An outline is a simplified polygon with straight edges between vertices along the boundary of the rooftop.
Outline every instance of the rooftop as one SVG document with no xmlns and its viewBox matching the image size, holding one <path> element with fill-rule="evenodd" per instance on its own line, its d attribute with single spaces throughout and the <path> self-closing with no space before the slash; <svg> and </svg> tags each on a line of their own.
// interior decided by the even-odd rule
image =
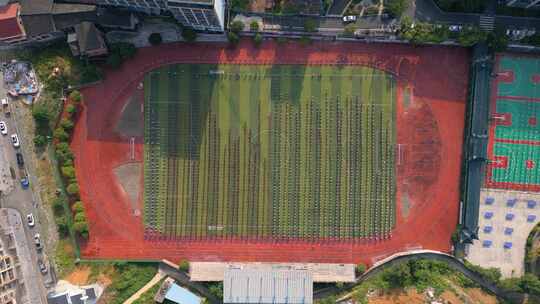
<svg viewBox="0 0 540 304">
<path fill-rule="evenodd" d="M 13 3 L 0 7 L 0 40 L 4 39 L 20 37 L 24 35 L 23 30 L 19 23 L 18 18 L 18 13 L 20 9 L 20 5 L 17 3 Z"/>
</svg>

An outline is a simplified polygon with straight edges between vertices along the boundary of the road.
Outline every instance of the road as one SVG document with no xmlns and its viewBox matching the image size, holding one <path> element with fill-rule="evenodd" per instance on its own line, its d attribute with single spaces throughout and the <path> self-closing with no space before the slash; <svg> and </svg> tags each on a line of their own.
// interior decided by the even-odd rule
<svg viewBox="0 0 540 304">
<path fill-rule="evenodd" d="M 45 253 L 45 248 L 38 251 L 34 243 L 34 234 L 39 233 L 42 239 L 41 243 L 45 245 L 49 234 L 47 225 L 42 225 L 42 219 L 45 217 L 44 212 L 40 207 L 42 204 L 39 194 L 34 193 L 38 184 L 35 174 L 35 170 L 29 154 L 34 152 L 27 149 L 27 144 L 30 139 L 22 133 L 18 131 L 20 129 L 17 123 L 21 108 L 20 101 L 16 101 L 10 100 L 9 107 L 11 114 L 7 114 L 6 107 L 1 108 L 0 119 L 7 124 L 8 135 L 2 135 L 0 138 L 0 148 L 11 169 L 15 174 L 12 190 L 2 194 L 0 201 L 0 207 L 5 208 L 13 208 L 19 212 L 23 221 L 24 231 L 31 256 L 32 265 L 34 272 L 40 275 L 32 278 L 24 278 L 27 286 L 30 292 L 39 292 L 42 299 L 46 301 L 47 287 L 54 285 L 50 270 L 45 276 L 40 274 L 37 264 L 38 259 L 43 260 L 49 269 L 48 258 Z M 28 175 L 30 180 L 31 188 L 26 190 L 22 189 L 20 182 L 21 176 Z M 10 135 L 17 132 L 20 142 L 20 147 L 15 149 L 11 142 Z M 18 167 L 16 160 L 16 152 L 22 153 L 25 163 L 25 167 Z M 26 223 L 26 216 L 31 213 L 35 216 L 35 227 L 29 227 Z M 6 96 L 5 88 L 3 86 L 3 76 L 0 72 L 0 97 Z"/>
</svg>

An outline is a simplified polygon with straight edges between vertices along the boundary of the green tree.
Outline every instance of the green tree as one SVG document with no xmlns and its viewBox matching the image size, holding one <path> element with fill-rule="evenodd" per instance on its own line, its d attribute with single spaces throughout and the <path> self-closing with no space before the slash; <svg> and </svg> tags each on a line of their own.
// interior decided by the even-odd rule
<svg viewBox="0 0 540 304">
<path fill-rule="evenodd" d="M 85 222 L 87 221 L 84 212 L 79 212 L 77 213 L 76 213 L 74 217 L 74 221 L 75 223 L 80 222 Z"/>
<path fill-rule="evenodd" d="M 39 134 L 35 136 L 33 141 L 35 146 L 39 148 L 45 146 L 47 144 L 47 140 L 45 136 L 43 135 L 39 135 Z"/>
<path fill-rule="evenodd" d="M 74 125 L 74 124 L 71 120 L 67 118 L 63 118 L 60 123 L 60 126 L 65 129 L 63 130 L 70 131 L 73 129 Z"/>
<path fill-rule="evenodd" d="M 466 28 L 461 31 L 457 39 L 459 44 L 463 46 L 468 47 L 472 46 L 479 42 L 486 41 L 487 37 L 487 33 L 475 27 L 471 27 L 473 28 Z"/>
<path fill-rule="evenodd" d="M 108 65 L 114 69 L 118 68 L 122 65 L 123 61 L 121 56 L 117 53 L 109 53 L 111 54 L 107 57 L 106 64 Z"/>
<path fill-rule="evenodd" d="M 345 25 L 344 32 L 344 36 L 347 37 L 354 37 L 354 34 L 357 28 L 356 25 L 351 23 L 346 26 Z"/>
<path fill-rule="evenodd" d="M 60 168 L 63 176 L 67 179 L 71 179 L 75 178 L 75 170 L 73 166 L 64 166 Z"/>
<path fill-rule="evenodd" d="M 540 295 L 540 281 L 537 276 L 533 275 L 534 274 L 526 273 L 521 279 L 521 281 L 519 285 L 524 292 L 537 295 Z"/>
<path fill-rule="evenodd" d="M 253 20 L 250 24 L 250 30 L 255 32 L 259 31 L 259 24 L 258 22 L 254 20 L 254 22 Z"/>
<path fill-rule="evenodd" d="M 83 222 L 76 222 L 73 224 L 73 228 L 75 232 L 82 236 L 83 238 L 87 238 L 88 236 L 88 223 L 85 221 L 81 221 Z"/>
<path fill-rule="evenodd" d="M 232 32 L 228 32 L 227 35 L 228 40 L 231 45 L 235 46 L 239 43 L 240 39 L 238 35 L 236 33 Z"/>
<path fill-rule="evenodd" d="M 67 193 L 71 195 L 72 196 L 78 196 L 79 192 L 79 187 L 77 183 L 70 183 L 67 187 L 66 189 Z"/>
<path fill-rule="evenodd" d="M 80 103 L 82 100 L 82 96 L 79 90 L 74 90 L 69 94 L 69 98 L 72 102 L 76 103 Z"/>
<path fill-rule="evenodd" d="M 253 38 L 253 41 L 256 48 L 257 46 L 257 48 L 261 45 L 263 41 L 263 37 L 260 33 L 256 33 Z"/>
<path fill-rule="evenodd" d="M 234 33 L 238 34 L 239 33 L 243 30 L 245 25 L 244 24 L 243 22 L 239 20 L 236 20 L 232 22 L 230 26 L 230 30 Z"/>
<path fill-rule="evenodd" d="M 382 274 L 382 279 L 388 283 L 390 288 L 401 288 L 412 285 L 412 281 L 413 279 L 411 274 L 410 269 L 407 263 L 401 263 L 389 269 L 386 269 Z"/>
<path fill-rule="evenodd" d="M 58 197 L 54 199 L 52 203 L 52 208 L 55 215 L 60 216 L 58 215 L 63 215 L 65 210 L 64 208 L 64 204 L 66 203 L 65 199 L 62 197 Z"/>
<path fill-rule="evenodd" d="M 160 33 L 153 33 L 149 35 L 148 40 L 151 45 L 158 45 L 162 43 L 162 37 Z"/>
<path fill-rule="evenodd" d="M 407 11 L 408 5 L 409 5 L 408 0 L 389 0 L 385 1 L 385 7 L 388 11 L 388 12 L 391 16 L 396 18 L 400 18 L 405 11 L 406 9 Z"/>
<path fill-rule="evenodd" d="M 489 48 L 494 52 L 502 52 L 506 50 L 508 46 L 509 40 L 507 35 L 503 32 L 498 31 L 494 33 L 490 32 L 487 37 L 487 43 Z"/>
<path fill-rule="evenodd" d="M 32 111 L 32 115 L 36 123 L 36 127 L 40 130 L 45 131 L 43 130 L 48 130 L 50 121 L 51 115 L 48 108 L 45 105 L 41 104 L 37 104 L 33 106 Z"/>
<path fill-rule="evenodd" d="M 55 129 L 53 133 L 53 137 L 57 140 L 61 142 L 64 142 L 68 140 L 69 138 L 69 136 L 67 132 L 60 126 Z"/>
<path fill-rule="evenodd" d="M 232 10 L 235 11 L 246 11 L 248 8 L 249 4 L 249 0 L 232 0 L 231 5 Z"/>
<path fill-rule="evenodd" d="M 367 269 L 365 264 L 361 263 L 358 263 L 356 266 L 356 272 L 359 274 L 363 274 L 366 270 Z"/>
<path fill-rule="evenodd" d="M 57 226 L 58 233 L 59 233 L 61 237 L 66 237 L 69 233 L 69 229 L 67 219 L 64 215 L 60 216 L 55 217 L 55 221 Z"/>
<path fill-rule="evenodd" d="M 72 206 L 71 208 L 74 213 L 84 212 L 85 210 L 84 206 L 81 201 L 76 201 Z"/>
<path fill-rule="evenodd" d="M 306 35 L 304 35 L 300 37 L 300 45 L 301 43 L 304 47 L 305 46 L 311 43 L 312 41 L 310 37 Z"/>
<path fill-rule="evenodd" d="M 183 272 L 189 272 L 189 266 L 190 266 L 188 261 L 184 259 L 182 259 L 179 264 L 178 269 Z"/>
<path fill-rule="evenodd" d="M 68 104 L 66 107 L 66 112 L 70 114 L 71 115 L 75 114 L 77 111 L 77 107 L 72 104 Z"/>
<path fill-rule="evenodd" d="M 184 27 L 182 31 L 182 38 L 187 42 L 193 42 L 195 41 L 197 37 L 197 33 L 191 28 L 187 27 Z"/>
<path fill-rule="evenodd" d="M 316 32 L 317 30 L 317 24 L 315 20 L 310 18 L 306 19 L 304 22 L 303 28 L 304 26 L 304 31 L 309 32 Z"/>
</svg>

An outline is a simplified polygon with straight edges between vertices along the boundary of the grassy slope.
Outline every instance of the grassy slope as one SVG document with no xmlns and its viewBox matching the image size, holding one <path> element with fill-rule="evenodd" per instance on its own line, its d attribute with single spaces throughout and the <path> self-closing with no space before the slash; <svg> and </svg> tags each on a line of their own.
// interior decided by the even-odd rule
<svg viewBox="0 0 540 304">
<path fill-rule="evenodd" d="M 395 135 L 394 81 L 384 73 L 361 67 L 297 66 L 242 66 L 178 65 L 159 69 L 146 79 L 146 88 L 151 88 L 152 102 L 147 102 L 147 118 L 150 107 L 157 111 L 160 125 L 160 149 L 170 156 L 161 155 L 157 161 L 161 166 L 158 181 L 158 227 L 171 235 L 202 236 L 214 235 L 261 236 L 335 237 L 370 236 L 388 231 L 394 224 L 394 173 L 393 154 Z M 159 157 L 158 147 L 146 145 L 146 156 Z M 209 70 L 225 70 L 226 76 L 209 76 Z M 208 225 L 217 229 L 208 231 Z"/>
</svg>

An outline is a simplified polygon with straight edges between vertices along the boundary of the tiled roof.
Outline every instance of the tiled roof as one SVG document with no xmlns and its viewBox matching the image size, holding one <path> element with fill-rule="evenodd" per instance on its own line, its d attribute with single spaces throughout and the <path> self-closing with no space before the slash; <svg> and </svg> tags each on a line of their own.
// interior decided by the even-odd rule
<svg viewBox="0 0 540 304">
<path fill-rule="evenodd" d="M 18 21 L 18 12 L 21 6 L 17 3 L 13 3 L 2 7 L 0 7 L 0 39 L 14 38 L 19 37 L 23 35 L 23 31 Z"/>
</svg>

